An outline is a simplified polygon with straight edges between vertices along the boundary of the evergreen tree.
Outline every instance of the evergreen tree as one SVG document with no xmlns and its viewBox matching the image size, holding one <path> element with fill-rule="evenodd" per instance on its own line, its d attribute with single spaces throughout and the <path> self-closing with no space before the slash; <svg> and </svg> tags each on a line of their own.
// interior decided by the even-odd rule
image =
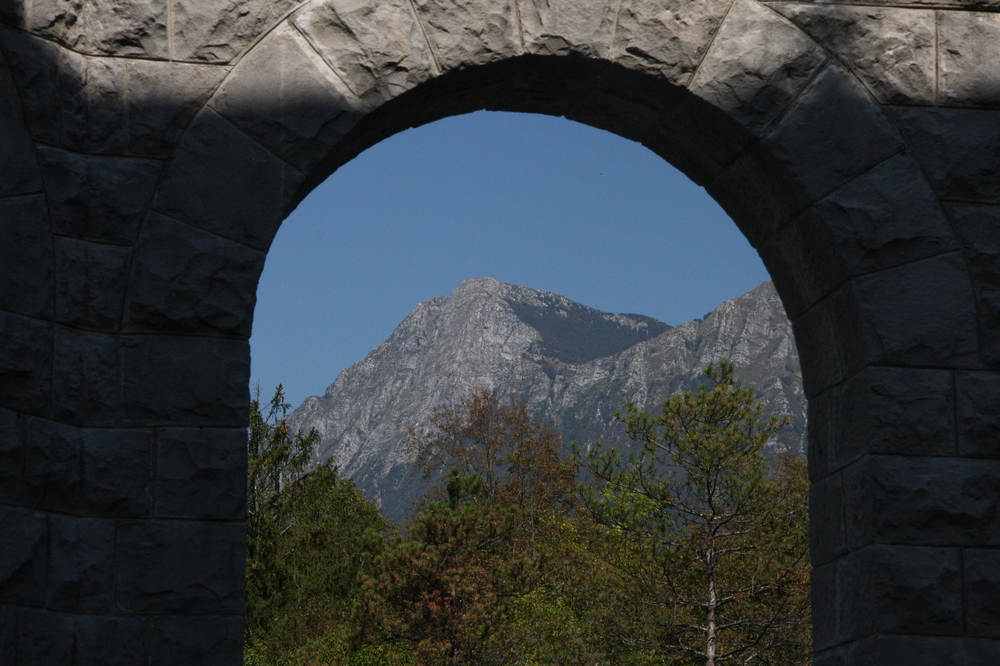
<svg viewBox="0 0 1000 666">
<path fill-rule="evenodd" d="M 788 422 L 785 417 L 766 417 L 752 390 L 736 385 L 733 364 L 724 361 L 705 370 L 714 385 L 663 400 L 661 413 L 653 416 L 631 404 L 616 415 L 638 446 L 624 455 L 599 443 L 585 454 L 576 449 L 584 468 L 597 482 L 582 486 L 582 501 L 597 521 L 609 528 L 608 534 L 623 541 L 614 563 L 623 575 L 622 586 L 610 601 L 624 612 L 605 616 L 605 633 L 619 637 L 620 646 L 641 663 L 642 655 L 679 664 L 807 664 L 811 658 L 808 593 L 807 486 L 802 462 L 784 456 L 775 474 L 770 471 L 761 450 Z"/>
</svg>

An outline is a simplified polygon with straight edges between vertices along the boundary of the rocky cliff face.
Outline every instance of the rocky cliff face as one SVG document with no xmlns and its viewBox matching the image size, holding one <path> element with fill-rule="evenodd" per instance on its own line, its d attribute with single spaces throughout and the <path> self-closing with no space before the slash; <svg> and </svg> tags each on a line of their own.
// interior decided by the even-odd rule
<svg viewBox="0 0 1000 666">
<path fill-rule="evenodd" d="M 390 337 L 359 362 L 344 370 L 323 397 L 310 397 L 290 416 L 293 427 L 316 428 L 321 436 L 319 459 L 333 458 L 343 476 L 353 476 L 361 489 L 381 504 L 388 517 L 400 522 L 408 505 L 422 493 L 428 484 L 412 471 L 403 444 L 408 428 L 422 426 L 435 406 L 454 403 L 482 386 L 503 396 L 515 395 L 525 400 L 534 414 L 552 422 L 568 440 L 625 443 L 624 434 L 611 415 L 629 400 L 653 410 L 663 398 L 683 389 L 695 389 L 702 380 L 701 370 L 706 364 L 727 358 L 738 364 L 741 382 L 753 386 L 770 412 L 791 414 L 794 422 L 783 439 L 799 453 L 804 450 L 805 404 L 797 355 L 789 323 L 771 283 L 765 283 L 743 296 L 724 303 L 704 318 L 674 327 L 641 315 L 603 313 L 552 293 L 481 278 L 465 281 L 448 297 L 437 296 L 417 306 Z"/>
</svg>

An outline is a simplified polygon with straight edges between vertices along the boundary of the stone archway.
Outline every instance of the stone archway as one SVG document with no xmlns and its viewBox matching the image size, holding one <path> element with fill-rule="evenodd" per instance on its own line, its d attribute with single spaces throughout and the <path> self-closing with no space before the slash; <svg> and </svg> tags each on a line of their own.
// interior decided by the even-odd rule
<svg viewBox="0 0 1000 666">
<path fill-rule="evenodd" d="M 271 239 L 286 214 L 329 173 L 371 144 L 406 127 L 483 108 L 561 114 L 640 141 L 708 188 L 759 251 L 794 322 L 810 402 L 815 638 L 818 664 L 992 664 L 1000 661 L 1000 562 L 997 497 L 1000 486 L 1000 168 L 999 14 L 952 0 L 932 4 L 871 0 L 864 6 L 744 0 L 377 0 L 180 0 L 76 5 L 0 0 L 0 331 L 0 652 L 21 666 L 39 663 L 238 663 L 241 657 L 244 484 L 250 329 L 256 283 Z"/>
</svg>

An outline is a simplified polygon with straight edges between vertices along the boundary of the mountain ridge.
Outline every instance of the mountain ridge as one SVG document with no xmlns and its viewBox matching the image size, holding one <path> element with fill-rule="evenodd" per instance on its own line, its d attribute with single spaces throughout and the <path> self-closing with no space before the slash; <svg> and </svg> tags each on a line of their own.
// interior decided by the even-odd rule
<svg viewBox="0 0 1000 666">
<path fill-rule="evenodd" d="M 653 410 L 662 399 L 680 390 L 697 388 L 703 366 L 727 357 L 739 366 L 738 378 L 755 388 L 769 411 L 791 413 L 794 423 L 786 437 L 794 450 L 804 452 L 805 402 L 791 328 L 771 283 L 765 283 L 737 298 L 725 302 L 703 318 L 671 326 L 647 316 L 605 313 L 557 294 L 478 277 L 460 284 L 449 296 L 435 296 L 419 304 L 390 335 L 363 359 L 344 370 L 321 397 L 309 397 L 288 417 L 293 428 L 317 428 L 321 438 L 316 460 L 332 458 L 344 476 L 353 476 L 361 489 L 382 505 L 389 517 L 400 523 L 406 504 L 419 496 L 428 483 L 412 471 L 403 443 L 408 429 L 424 426 L 434 406 L 454 404 L 479 387 L 522 398 L 535 416 L 549 420 L 569 440 L 598 440 L 624 445 L 624 433 L 612 423 L 611 413 L 629 401 Z"/>
</svg>

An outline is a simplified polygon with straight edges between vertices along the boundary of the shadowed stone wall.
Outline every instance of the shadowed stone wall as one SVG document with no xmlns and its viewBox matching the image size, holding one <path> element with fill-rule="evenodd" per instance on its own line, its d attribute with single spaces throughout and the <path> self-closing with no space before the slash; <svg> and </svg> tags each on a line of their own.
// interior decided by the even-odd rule
<svg viewBox="0 0 1000 666">
<path fill-rule="evenodd" d="M 0 653 L 4 666 L 47 664 L 239 664 L 241 659 L 249 338 L 258 276 L 280 221 L 313 187 L 359 151 L 404 128 L 479 108 L 564 115 L 641 142 L 708 188 L 758 249 L 794 323 L 809 399 L 816 663 L 828 666 L 1000 664 L 1000 64 L 1000 1 L 871 0 L 862 4 L 726 0 L 0 0 L 0 578 Z"/>
</svg>

